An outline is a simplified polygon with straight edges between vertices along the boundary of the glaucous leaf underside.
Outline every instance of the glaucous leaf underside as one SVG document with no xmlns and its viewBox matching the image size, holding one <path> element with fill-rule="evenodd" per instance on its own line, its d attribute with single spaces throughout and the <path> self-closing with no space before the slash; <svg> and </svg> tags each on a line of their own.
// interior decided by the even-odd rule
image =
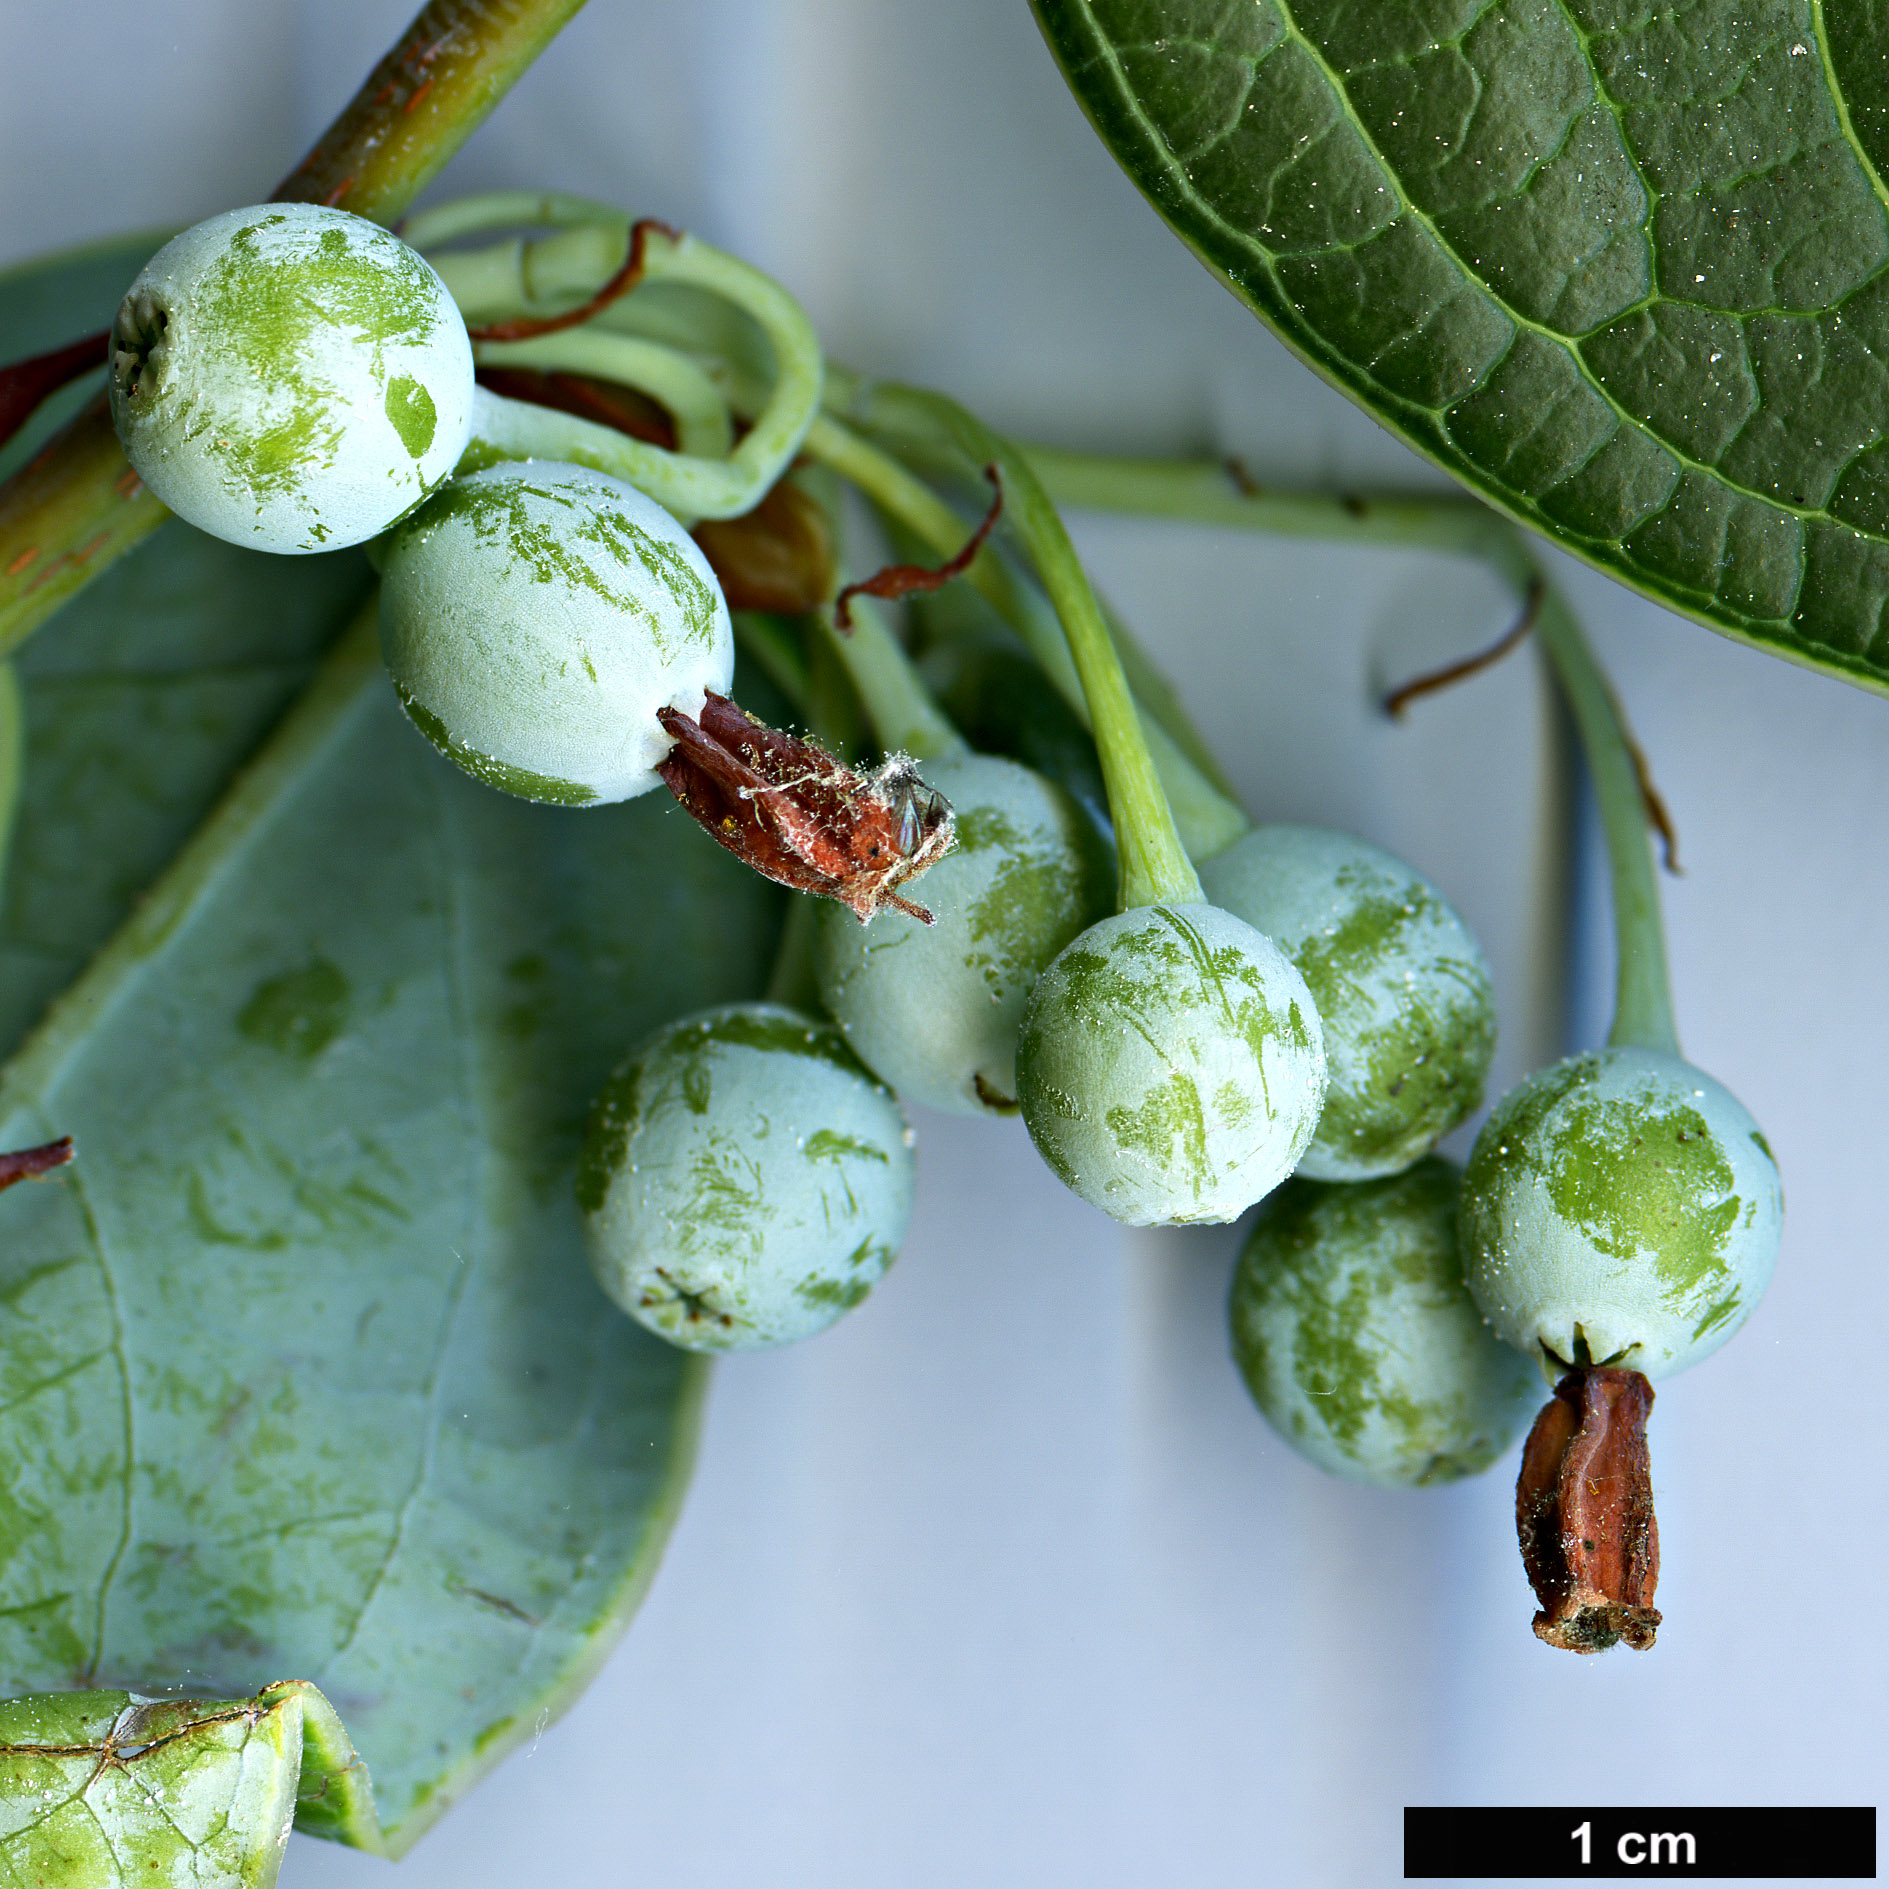
<svg viewBox="0 0 1889 1889">
<path fill-rule="evenodd" d="M 1106 144 L 1175 230 L 1300 355 L 1388 426 L 1492 502 L 1642 591 L 1727 633 L 1880 690 L 1889 684 L 1889 7 L 1872 0 L 1230 0 L 1032 0 L 1051 47 Z"/>
<path fill-rule="evenodd" d="M 401 1852 L 470 1780 L 555 1712 L 594 1670 L 642 1594 L 685 1482 L 701 1368 L 610 1310 L 585 1265 L 571 1179 L 586 1104 L 620 1056 L 659 1021 L 759 990 L 778 923 L 778 895 L 705 840 L 661 795 L 583 813 L 529 806 L 469 782 L 405 723 L 365 626 L 320 658 L 365 581 L 357 558 L 266 559 L 170 525 L 42 630 L 21 660 L 28 715 L 27 789 L 0 918 L 0 1032 L 8 1049 L 39 1020 L 0 1078 L 0 1148 L 29 1144 L 45 1119 L 79 1140 L 74 1166 L 0 1197 L 0 1695 L 102 1687 L 168 1697 L 238 1698 L 291 1674 L 321 1685 L 371 1770 L 389 1848 Z M 0 282 L 0 345 L 14 342 L 10 282 Z"/>
</svg>

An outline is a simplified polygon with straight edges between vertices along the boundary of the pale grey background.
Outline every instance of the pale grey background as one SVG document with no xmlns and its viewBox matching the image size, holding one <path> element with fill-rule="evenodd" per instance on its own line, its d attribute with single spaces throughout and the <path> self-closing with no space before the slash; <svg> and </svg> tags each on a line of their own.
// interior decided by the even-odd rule
<svg viewBox="0 0 1889 1889">
<path fill-rule="evenodd" d="M 398 1868 L 296 1839 L 282 1879 L 292 1889 L 614 1883 L 696 1886 L 1393 1882 L 1404 1802 L 1874 1802 L 1882 1779 L 1885 1333 L 1884 1236 L 1889 703 L 1748 652 L 1564 565 L 1680 823 L 1687 876 L 1667 889 L 1685 1044 L 1752 1107 L 1782 1161 L 1790 1208 L 1777 1283 L 1744 1334 L 1712 1363 L 1662 1388 L 1653 1430 L 1668 1624 L 1654 1654 L 1579 1661 L 1536 1645 L 1511 1533 L 1511 1463 L 1466 1488 L 1397 1496 L 1335 1484 L 1291 1456 L 1253 1415 L 1225 1357 L 1221 1310 L 1231 1235 L 1130 1235 L 1072 1201 L 1036 1163 L 1020 1128 L 922 1117 L 921 1207 L 903 1262 L 864 1310 L 818 1344 L 720 1369 L 693 1493 L 645 1610 L 587 1698 L 491 1778 Z M 1194 263 L 1119 176 L 1064 91 L 1021 0 L 595 0 L 448 173 L 448 186 L 563 185 L 678 221 L 780 273 L 851 364 L 945 385 L 1001 425 L 1066 444 L 1242 452 L 1261 476 L 1396 482 L 1435 477 L 1294 361 Z M 1599 883 L 1581 872 L 1579 976 L 1564 1005 L 1553 725 L 1528 656 L 1392 729 L 1370 713 L 1371 687 L 1488 638 L 1506 606 L 1481 572 L 1434 558 L 1264 543 L 1174 527 L 1080 520 L 1095 570 L 1172 670 L 1257 811 L 1352 826 L 1433 871 L 1479 929 L 1497 968 L 1506 1031 L 1500 1079 L 1604 1031 L 1608 967 Z M 0 262 L 126 226 L 176 224 L 266 194 L 407 18 L 407 0 L 198 0 L 140 8 L 0 2 Z"/>
</svg>

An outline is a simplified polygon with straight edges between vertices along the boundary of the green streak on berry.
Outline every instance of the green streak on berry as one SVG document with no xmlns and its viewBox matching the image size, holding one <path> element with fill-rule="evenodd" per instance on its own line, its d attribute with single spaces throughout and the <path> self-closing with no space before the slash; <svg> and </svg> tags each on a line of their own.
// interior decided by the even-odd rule
<svg viewBox="0 0 1889 1889">
<path fill-rule="evenodd" d="M 660 542 L 594 489 L 577 493 L 521 477 L 497 483 L 457 479 L 444 487 L 405 529 L 424 534 L 456 520 L 466 521 L 481 544 L 500 547 L 543 584 L 562 583 L 587 592 L 645 626 L 658 653 L 667 661 L 679 654 L 670 626 L 638 595 L 610 584 L 592 562 L 574 554 L 573 545 L 589 542 L 618 564 L 633 558 L 676 602 L 682 614 L 681 643 L 711 647 L 715 641 L 718 599 L 677 548 Z M 528 498 L 557 506 L 563 515 L 555 525 L 530 518 Z"/>
<path fill-rule="evenodd" d="M 1470 1114 L 1481 1100 L 1483 1075 L 1492 1057 L 1495 1027 L 1486 974 L 1475 962 L 1423 955 L 1426 982 L 1442 978 L 1461 990 L 1461 1002 L 1441 1012 L 1430 1004 L 1413 1004 L 1386 1020 L 1379 992 L 1370 986 L 1385 965 L 1418 958 L 1438 928 L 1454 921 L 1445 904 L 1414 878 L 1403 896 L 1368 896 L 1374 874 L 1348 865 L 1337 874 L 1337 891 L 1358 897 L 1328 936 L 1312 938 L 1288 950 L 1317 1002 L 1334 1068 L 1317 1142 L 1366 1167 L 1410 1157 Z"/>
<path fill-rule="evenodd" d="M 884 1151 L 854 1137 L 823 1130 L 807 1138 L 804 1150 L 808 1159 L 831 1161 L 837 1164 L 848 1158 L 870 1160 L 885 1164 L 889 1158 Z"/>
<path fill-rule="evenodd" d="M 1741 1292 L 1735 1288 L 1728 1296 L 1710 1308 L 1693 1329 L 1691 1336 L 1693 1343 L 1698 1341 L 1733 1317 L 1741 1304 Z"/>
<path fill-rule="evenodd" d="M 316 958 L 299 970 L 266 980 L 257 985 L 237 1017 L 237 1029 L 246 1039 L 304 1060 L 311 1060 L 343 1031 L 348 1021 L 351 987 L 344 973 L 326 958 Z"/>
<path fill-rule="evenodd" d="M 1201 1190 L 1210 1179 L 1206 1122 L 1196 1083 L 1177 1069 L 1163 1082 L 1145 1094 L 1138 1108 L 1118 1105 L 1107 1110 L 1105 1119 L 1119 1149 L 1140 1152 L 1169 1170 L 1181 1167 L 1191 1188 Z"/>
<path fill-rule="evenodd" d="M 688 1055 L 710 1042 L 765 1052 L 789 1054 L 823 1062 L 852 1075 L 871 1078 L 838 1031 L 828 1025 L 810 1024 L 793 1016 L 749 1010 L 729 1010 L 710 1020 L 689 1024 L 676 1031 L 671 1040 L 676 1055 Z"/>
<path fill-rule="evenodd" d="M 400 375 L 390 380 L 387 386 L 384 405 L 388 418 L 409 454 L 417 460 L 423 456 L 432 443 L 437 429 L 437 409 L 431 396 L 423 385 L 412 376 Z"/>
<path fill-rule="evenodd" d="M 1614 1098 L 1585 1098 L 1574 1103 L 1557 1135 L 1546 1177 L 1554 1207 L 1583 1229 L 1598 1251 L 1623 1260 L 1652 1250 L 1655 1270 L 1670 1296 L 1689 1295 L 1728 1275 L 1726 1246 L 1744 1205 L 1733 1189 L 1735 1176 L 1700 1112 L 1686 1105 L 1657 1111 Z"/>
<path fill-rule="evenodd" d="M 1454 1230 L 1457 1184 L 1454 1168 L 1432 1156 L 1398 1176 L 1362 1183 L 1289 1182 L 1269 1204 L 1248 1242 L 1233 1282 L 1230 1306 L 1234 1356 L 1261 1411 L 1294 1446 L 1326 1470 L 1383 1484 L 1424 1487 L 1481 1472 L 1501 1452 L 1525 1416 L 1533 1374 L 1527 1362 L 1490 1335 L 1463 1286 Z"/>
<path fill-rule="evenodd" d="M 442 753 L 482 783 L 519 798 L 549 804 L 577 807 L 592 804 L 599 798 L 596 791 L 586 785 L 527 770 L 486 755 L 453 737 L 441 721 L 396 683 L 398 697 L 412 722 Z"/>
<path fill-rule="evenodd" d="M 287 396 L 289 408 L 278 421 L 246 436 L 229 426 L 215 444 L 241 468 L 244 479 L 260 496 L 281 495 L 300 488 L 305 470 L 325 468 L 340 441 L 342 392 L 309 370 L 325 332 L 338 326 L 372 338 L 378 346 L 398 341 L 424 345 L 439 328 L 438 286 L 418 255 L 381 240 L 366 249 L 340 229 L 323 230 L 309 256 L 291 261 L 262 258 L 258 233 L 290 221 L 275 211 L 233 233 L 226 254 L 204 275 L 199 325 L 231 350 L 247 375 Z"/>
<path fill-rule="evenodd" d="M 832 1307 L 842 1312 L 854 1309 L 870 1295 L 870 1282 L 856 1279 L 846 1282 L 817 1278 L 803 1282 L 795 1288 L 797 1295 L 808 1304 L 824 1307 Z"/>
</svg>

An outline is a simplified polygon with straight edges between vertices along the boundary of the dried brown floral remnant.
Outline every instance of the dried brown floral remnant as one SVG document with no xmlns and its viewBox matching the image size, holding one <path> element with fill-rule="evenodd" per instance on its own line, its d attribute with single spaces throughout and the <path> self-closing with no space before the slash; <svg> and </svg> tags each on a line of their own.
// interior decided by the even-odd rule
<svg viewBox="0 0 1889 1889">
<path fill-rule="evenodd" d="M 1639 1651 L 1652 1647 L 1661 1616 L 1652 1604 L 1658 1579 L 1659 1549 L 1645 1428 L 1655 1394 L 1644 1375 L 1617 1366 L 1571 1369 L 1539 1415 L 1525 1445 L 1516 1496 L 1517 1528 L 1525 1569 L 1541 1605 L 1533 1624 L 1536 1635 L 1551 1646 L 1591 1654 L 1622 1642 Z"/>
<path fill-rule="evenodd" d="M 837 567 L 833 534 L 822 506 L 787 477 L 780 479 L 751 511 L 733 519 L 701 521 L 691 533 L 714 570 L 729 608 L 799 616 L 817 609 L 832 596 Z"/>
<path fill-rule="evenodd" d="M 910 759 L 895 755 L 869 774 L 857 773 L 815 744 L 762 724 L 727 698 L 709 691 L 699 721 L 670 706 L 658 711 L 658 719 L 677 744 L 658 771 L 679 802 L 715 840 L 763 875 L 797 890 L 834 898 L 865 922 L 886 904 L 930 924 L 932 914 L 895 891 L 948 852 L 954 836 L 949 804 L 922 781 Z"/>
<path fill-rule="evenodd" d="M 903 564 L 888 565 L 864 580 L 844 586 L 835 600 L 834 625 L 844 633 L 851 633 L 850 598 L 862 594 L 888 600 L 937 591 L 970 568 L 1002 514 L 1004 495 L 1000 471 L 994 463 L 983 467 L 984 476 L 993 488 L 993 500 L 981 522 L 957 554 L 938 567 Z"/>
<path fill-rule="evenodd" d="M 39 1178 L 73 1160 L 75 1154 L 73 1138 L 69 1135 L 34 1148 L 0 1154 L 0 1191 L 22 1180 Z"/>
</svg>

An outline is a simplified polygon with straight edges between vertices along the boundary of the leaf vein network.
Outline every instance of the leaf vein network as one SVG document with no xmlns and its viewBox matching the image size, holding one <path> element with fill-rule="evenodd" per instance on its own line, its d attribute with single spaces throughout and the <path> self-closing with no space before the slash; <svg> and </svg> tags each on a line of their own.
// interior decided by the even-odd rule
<svg viewBox="0 0 1889 1889">
<path fill-rule="evenodd" d="M 1475 287 L 1519 329 L 1535 334 L 1569 355 L 1581 380 L 1592 390 L 1621 423 L 1648 438 L 1682 467 L 1718 484 L 1730 494 L 1806 522 L 1824 524 L 1870 543 L 1889 544 L 1889 536 L 1859 527 L 1821 507 L 1800 505 L 1733 480 L 1717 467 L 1686 452 L 1629 409 L 1594 374 L 1571 337 L 1521 313 L 1493 289 L 1409 196 L 1396 172 L 1351 109 L 1342 77 L 1305 33 L 1292 12 L 1289 0 L 1276 0 L 1289 37 L 1316 64 L 1345 108 L 1345 122 L 1378 166 L 1405 213 L 1418 222 Z M 1098 32 L 1102 60 L 1112 64 L 1120 94 L 1131 103 L 1156 151 L 1161 153 L 1196 212 L 1219 228 L 1229 241 L 1257 259 L 1287 307 L 1293 304 L 1278 280 L 1273 257 L 1246 232 L 1228 223 L 1193 187 L 1191 178 L 1155 125 L 1149 121 L 1108 40 Z M 1513 352 L 1513 344 L 1492 359 L 1475 383 L 1444 407 L 1413 400 L 1377 383 L 1384 395 L 1395 405 L 1446 422 L 1450 409 L 1482 388 Z M 1296 252 L 1303 255 L 1352 254 L 1362 244 L 1337 242 Z M 1717 594 L 1662 573 L 1660 581 L 1715 602 Z M 1506 495 L 1507 503 L 1540 516 L 1538 499 L 1517 491 Z M 1657 198 L 1628 147 L 1628 158 L 1653 202 Z M 1591 540 L 1596 543 L 1619 544 L 1618 536 Z M 1599 96 L 1618 113 L 1618 107 L 1603 90 Z M 1657 295 L 1643 306 L 1650 308 L 1666 298 Z M 1391 224 L 1372 232 L 1377 237 Z"/>
</svg>

